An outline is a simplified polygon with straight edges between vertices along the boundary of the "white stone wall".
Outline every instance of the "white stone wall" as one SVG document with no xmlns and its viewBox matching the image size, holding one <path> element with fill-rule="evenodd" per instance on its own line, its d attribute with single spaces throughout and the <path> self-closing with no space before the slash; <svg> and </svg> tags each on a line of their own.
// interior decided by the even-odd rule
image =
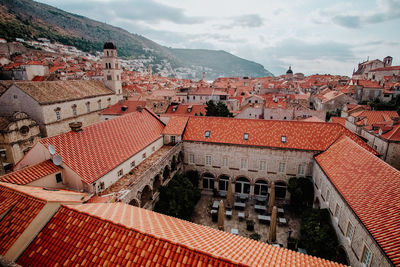
<svg viewBox="0 0 400 267">
<path fill-rule="evenodd" d="M 235 116 L 235 118 L 246 119 L 259 119 L 263 112 L 262 107 L 248 107 L 244 109 L 239 113 Z"/>
<path fill-rule="evenodd" d="M 321 208 L 327 208 L 331 215 L 332 224 L 336 232 L 340 244 L 345 250 L 351 266 L 364 266 L 361 262 L 363 250 L 366 245 L 372 254 L 370 266 L 392 266 L 386 256 L 358 218 L 341 196 L 320 167 L 318 163 L 314 162 L 313 171 L 315 198 Z M 346 235 L 348 229 L 349 221 L 354 227 L 354 232 L 351 241 Z M 336 206 L 338 205 L 338 210 L 336 213 Z"/>
<path fill-rule="evenodd" d="M 260 179 L 268 183 L 281 181 L 287 183 L 291 177 L 302 176 L 298 174 L 299 164 L 304 165 L 305 172 L 304 176 L 312 176 L 312 163 L 315 152 L 309 151 L 291 150 L 264 148 L 245 146 L 217 144 L 184 141 L 183 145 L 185 170 L 198 170 L 201 175 L 207 172 L 213 174 L 216 179 L 214 185 L 218 190 L 218 178 L 222 175 L 228 175 L 233 182 L 240 176 L 244 176 L 248 178 L 251 184 L 250 195 L 253 194 L 254 183 Z M 247 159 L 247 168 L 241 169 L 241 159 Z M 279 171 L 279 163 L 285 163 L 285 169 L 283 173 Z M 206 165 L 205 160 L 206 156 L 211 156 L 211 165 Z M 265 170 L 260 170 L 260 161 L 265 161 L 266 165 Z M 190 154 L 194 154 L 194 163 L 190 163 Z M 228 158 L 227 166 L 223 166 L 224 157 Z M 289 198 L 288 192 L 285 198 Z"/>
<path fill-rule="evenodd" d="M 98 189 L 98 187 L 103 181 L 104 185 L 104 189 L 103 190 L 109 187 L 124 175 L 133 169 L 131 166 L 131 162 L 135 161 L 135 166 L 139 165 L 141 162 L 150 156 L 163 146 L 163 137 L 160 137 L 155 141 L 142 150 L 135 154 L 121 164 L 116 167 L 108 173 L 99 179 L 94 183 L 96 187 L 96 192 L 103 191 Z M 122 176 L 119 176 L 118 173 L 122 169 Z M 144 152 L 146 155 L 146 157 L 143 157 Z M 91 189 L 93 190 L 93 185 Z M 93 194 L 93 191 L 89 191 L 92 192 Z"/>
</svg>

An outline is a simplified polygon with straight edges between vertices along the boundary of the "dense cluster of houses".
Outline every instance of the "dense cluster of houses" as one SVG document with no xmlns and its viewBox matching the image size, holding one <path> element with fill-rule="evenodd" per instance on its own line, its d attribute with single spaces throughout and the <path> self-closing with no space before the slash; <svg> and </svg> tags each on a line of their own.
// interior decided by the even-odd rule
<svg viewBox="0 0 400 267">
<path fill-rule="evenodd" d="M 352 79 L 334 75 L 314 75 L 306 77 L 289 69 L 286 74 L 279 77 L 249 78 L 220 78 L 210 83 L 203 80 L 197 82 L 123 70 L 116 54 L 117 47 L 110 41 L 104 45 L 102 62 L 67 56 L 53 57 L 51 65 L 44 58 L 19 55 L 3 67 L 3 72 L 12 73 L 16 68 L 26 72 L 19 79 L 0 82 L 0 102 L 2 141 L 2 158 L 8 173 L 0 177 L 0 235 L 6 237 L 0 241 L 0 256 L 23 265 L 89 264 L 229 265 L 335 266 L 335 263 L 194 224 L 150 211 L 157 199 L 160 185 L 167 185 L 175 171 L 197 170 L 200 174 L 199 187 L 205 192 L 226 192 L 230 181 L 236 194 L 252 197 L 266 197 L 273 184 L 277 199 L 283 203 L 289 202 L 288 182 L 291 177 L 307 177 L 313 182 L 315 195 L 314 207 L 328 209 L 342 249 L 351 266 L 391 266 L 400 264 L 400 170 L 400 132 L 399 115 L 393 111 L 373 111 L 369 106 L 357 104 L 362 100 L 378 98 L 388 101 L 400 93 L 397 73 L 380 81 L 368 80 L 357 72 Z M 205 117 L 208 100 L 225 103 L 235 118 Z M 326 111 L 342 110 L 341 117 L 332 117 L 330 122 L 325 122 Z M 23 59 L 41 66 L 45 72 L 30 71 Z M 63 79 L 61 64 L 79 76 Z M 380 65 L 367 70 L 379 71 Z"/>
</svg>

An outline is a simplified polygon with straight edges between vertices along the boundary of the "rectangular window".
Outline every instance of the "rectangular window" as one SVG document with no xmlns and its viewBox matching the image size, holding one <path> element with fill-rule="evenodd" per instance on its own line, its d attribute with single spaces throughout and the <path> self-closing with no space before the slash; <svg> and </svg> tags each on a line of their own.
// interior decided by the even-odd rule
<svg viewBox="0 0 400 267">
<path fill-rule="evenodd" d="M 112 79 L 111 75 L 107 75 L 107 80 L 112 80 Z"/>
<path fill-rule="evenodd" d="M 210 131 L 206 131 L 204 135 L 206 138 L 209 138 L 211 134 L 211 132 Z"/>
<path fill-rule="evenodd" d="M 228 167 L 228 158 L 227 157 L 223 157 L 223 165 L 222 163 L 223 167 Z"/>
<path fill-rule="evenodd" d="M 247 169 L 247 159 L 246 158 L 242 158 L 241 161 L 241 169 Z"/>
<path fill-rule="evenodd" d="M 123 174 L 123 170 L 122 169 L 118 171 L 118 177 L 121 177 Z"/>
<path fill-rule="evenodd" d="M 211 155 L 206 155 L 205 158 L 205 164 L 210 166 L 211 164 Z"/>
<path fill-rule="evenodd" d="M 330 190 L 327 190 L 326 198 L 326 202 L 329 202 L 330 192 Z"/>
<path fill-rule="evenodd" d="M 287 142 L 286 136 L 281 136 L 281 141 L 282 143 L 286 143 L 286 140 Z"/>
<path fill-rule="evenodd" d="M 56 119 L 59 120 L 61 119 L 60 111 L 56 111 Z"/>
<path fill-rule="evenodd" d="M 90 110 L 90 103 L 89 102 L 87 103 L 86 104 L 87 111 L 89 114 Z"/>
<path fill-rule="evenodd" d="M 364 245 L 364 250 L 363 252 L 361 261 L 363 265 L 367 267 L 368 266 L 370 265 L 371 257 L 371 252 L 366 245 L 365 247 Z"/>
<path fill-rule="evenodd" d="M 72 108 L 73 116 L 77 116 L 77 110 L 76 106 L 73 106 Z"/>
<path fill-rule="evenodd" d="M 155 150 L 155 146 L 153 146 L 152 149 L 153 153 Z"/>
<path fill-rule="evenodd" d="M 56 177 L 56 181 L 57 183 L 61 183 L 62 181 L 62 177 L 61 173 L 57 173 L 55 177 Z"/>
<path fill-rule="evenodd" d="M 298 167 L 298 174 L 300 175 L 304 175 L 305 173 L 305 169 L 303 164 L 300 164 Z"/>
<path fill-rule="evenodd" d="M 176 137 L 175 136 L 171 136 L 171 143 L 174 144 L 176 143 Z"/>
<path fill-rule="evenodd" d="M 249 136 L 249 134 L 248 133 L 244 133 L 244 140 L 248 140 Z"/>
<path fill-rule="evenodd" d="M 101 109 L 101 101 L 98 101 L 98 109 Z"/>
<path fill-rule="evenodd" d="M 194 158 L 194 154 L 189 154 L 189 162 L 190 164 L 194 164 L 195 162 Z"/>
<path fill-rule="evenodd" d="M 261 171 L 265 171 L 266 167 L 266 161 L 265 160 L 261 160 L 260 162 L 259 169 Z"/>
<path fill-rule="evenodd" d="M 349 220 L 347 227 L 346 236 L 348 239 L 350 243 L 352 241 L 352 237 L 354 233 L 354 227 L 350 221 Z"/>
<path fill-rule="evenodd" d="M 142 156 L 143 159 L 147 158 L 146 157 L 146 153 L 143 153 Z"/>
<path fill-rule="evenodd" d="M 285 163 L 279 163 L 279 171 L 280 173 L 284 173 L 285 171 Z"/>
<path fill-rule="evenodd" d="M 135 161 L 132 161 L 131 164 L 131 168 L 134 168 L 135 166 Z"/>
</svg>

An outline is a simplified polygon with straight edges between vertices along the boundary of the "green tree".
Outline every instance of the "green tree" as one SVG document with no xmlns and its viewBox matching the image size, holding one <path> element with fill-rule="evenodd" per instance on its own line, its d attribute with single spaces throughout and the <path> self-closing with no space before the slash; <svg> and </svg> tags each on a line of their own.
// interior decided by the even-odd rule
<svg viewBox="0 0 400 267">
<path fill-rule="evenodd" d="M 159 201 L 156 203 L 154 211 L 182 219 L 189 220 L 194 210 L 196 204 L 200 198 L 200 190 L 196 187 L 194 187 L 190 180 L 185 176 L 181 174 L 176 174 L 171 180 L 167 186 L 162 186 L 160 189 L 160 196 Z"/>
<path fill-rule="evenodd" d="M 297 208 L 304 207 L 312 205 L 314 198 L 314 191 L 313 184 L 311 180 L 307 178 L 302 177 L 300 178 L 290 178 L 288 182 L 288 188 L 287 188 L 291 195 L 290 196 L 291 205 Z"/>
<path fill-rule="evenodd" d="M 335 231 L 332 226 L 330 220 L 330 215 L 327 209 L 308 209 L 303 212 L 302 219 L 300 229 L 300 234 L 299 247 L 305 248 L 308 254 L 323 258 L 330 260 L 336 260 L 336 251 L 339 244 Z"/>
<path fill-rule="evenodd" d="M 226 105 L 222 102 L 218 102 L 216 105 L 213 100 L 210 100 L 206 102 L 206 116 L 225 117 L 233 117 L 233 115 L 229 110 Z"/>
</svg>

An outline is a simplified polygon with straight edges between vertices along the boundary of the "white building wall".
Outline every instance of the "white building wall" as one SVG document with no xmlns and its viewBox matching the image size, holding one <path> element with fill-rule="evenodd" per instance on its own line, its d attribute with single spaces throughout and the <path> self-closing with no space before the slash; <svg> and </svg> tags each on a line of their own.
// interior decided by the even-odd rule
<svg viewBox="0 0 400 267">
<path fill-rule="evenodd" d="M 327 208 L 331 215 L 331 221 L 337 235 L 340 244 L 345 249 L 349 261 L 351 265 L 356 267 L 364 265 L 361 262 L 363 252 L 366 245 L 372 254 L 370 266 L 391 266 L 389 259 L 385 255 L 376 242 L 349 206 L 344 200 L 330 181 L 318 164 L 319 163 L 314 162 L 313 171 L 313 175 L 315 198 L 321 208 Z M 354 228 L 354 232 L 351 241 L 346 235 L 350 222 Z M 339 208 L 337 214 L 335 214 L 337 204 Z"/>
</svg>

